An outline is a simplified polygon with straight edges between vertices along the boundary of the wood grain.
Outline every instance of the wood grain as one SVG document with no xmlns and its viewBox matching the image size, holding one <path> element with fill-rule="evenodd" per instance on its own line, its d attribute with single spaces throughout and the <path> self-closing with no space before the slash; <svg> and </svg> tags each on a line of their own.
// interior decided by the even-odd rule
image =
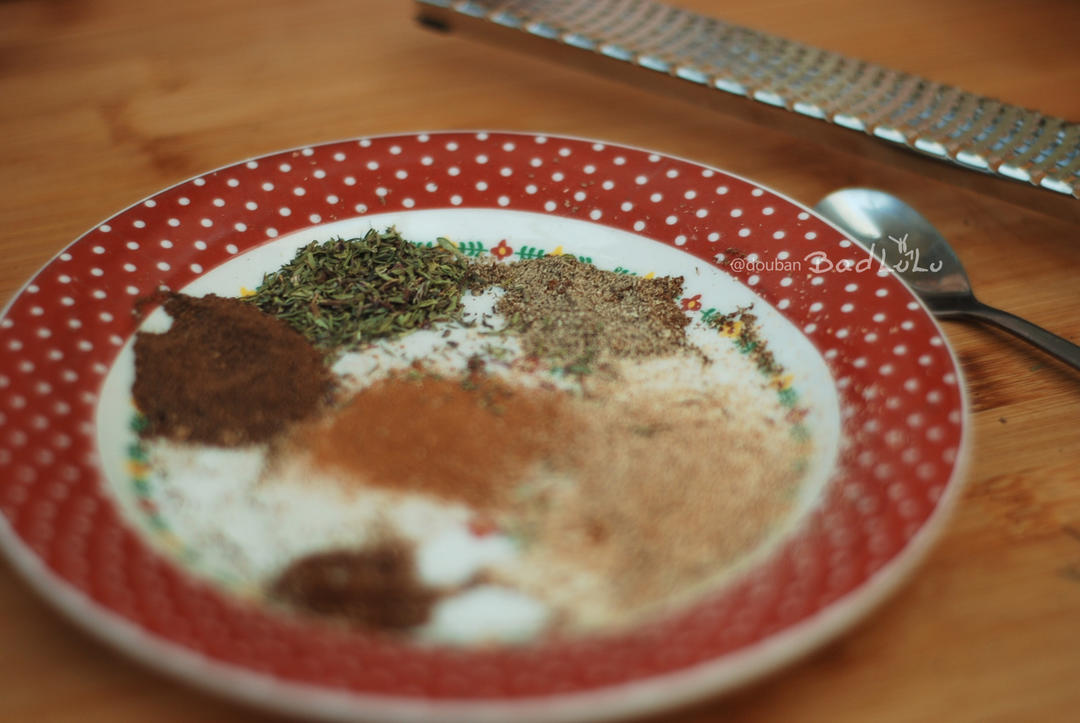
<svg viewBox="0 0 1080 723">
<path fill-rule="evenodd" d="M 955 244 L 983 301 L 1011 310 L 1076 341 L 1080 339 L 1080 228 L 878 163 L 569 69 L 415 27 L 410 3 L 373 0 L 236 0 L 227 4 L 202 0 L 7 0 L 0 3 L 0 298 L 6 301 L 33 272 L 83 231 L 136 200 L 201 171 L 281 148 L 358 135 L 426 129 L 485 127 L 565 133 L 648 147 L 730 169 L 811 204 L 837 186 L 870 185 L 900 194 L 922 210 Z M 733 696 L 659 718 L 666 721 L 1014 721 L 1075 719 L 1080 698 L 1080 376 L 1001 333 L 954 322 L 945 328 L 961 359 L 974 403 L 974 463 L 965 497 L 946 535 L 914 579 L 884 607 L 844 638 L 804 662 Z M 722 4 L 688 0 L 681 5 L 739 23 L 909 71 L 1074 120 L 1080 119 L 1079 5 L 1068 0 L 868 3 L 863 0 L 730 0 Z M 73 721 L 254 721 L 267 719 L 150 674 L 80 634 L 36 599 L 5 565 L 0 565 L 0 720 Z"/>
</svg>

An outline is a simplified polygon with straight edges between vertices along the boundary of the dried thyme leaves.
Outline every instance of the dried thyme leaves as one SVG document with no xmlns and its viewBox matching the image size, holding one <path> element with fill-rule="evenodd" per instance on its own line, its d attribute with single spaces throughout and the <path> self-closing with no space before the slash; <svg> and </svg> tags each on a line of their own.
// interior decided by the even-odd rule
<svg viewBox="0 0 1080 723">
<path fill-rule="evenodd" d="M 301 612 L 333 618 L 358 627 L 399 633 L 426 622 L 440 595 L 417 578 L 414 547 L 405 541 L 392 538 L 357 550 L 342 548 L 309 554 L 293 561 L 272 583 L 269 591 L 272 598 Z"/>
<path fill-rule="evenodd" d="M 466 259 L 447 243 L 424 247 L 407 242 L 394 228 L 381 232 L 372 229 L 362 238 L 334 240 L 319 244 L 314 242 L 299 250 L 293 260 L 275 272 L 266 275 L 254 295 L 246 298 L 263 311 L 282 319 L 321 349 L 329 351 L 348 351 L 374 339 L 394 337 L 413 330 L 458 317 L 467 273 Z"/>
<path fill-rule="evenodd" d="M 570 373 L 589 373 L 596 363 L 606 358 L 636 358 L 660 356 L 687 348 L 685 329 L 690 320 L 677 303 L 683 287 L 683 277 L 640 278 L 598 269 L 569 255 L 549 256 L 506 264 L 476 266 L 474 286 L 497 285 L 506 290 L 494 310 L 507 319 L 508 329 L 521 335 L 525 353 L 556 363 Z"/>
</svg>

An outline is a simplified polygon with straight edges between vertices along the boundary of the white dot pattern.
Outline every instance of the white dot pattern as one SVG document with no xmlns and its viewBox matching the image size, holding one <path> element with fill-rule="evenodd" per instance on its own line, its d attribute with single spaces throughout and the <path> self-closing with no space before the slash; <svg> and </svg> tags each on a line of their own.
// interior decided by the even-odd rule
<svg viewBox="0 0 1080 723">
<path fill-rule="evenodd" d="M 859 251 L 832 228 L 770 191 L 690 162 L 589 141 L 497 133 L 450 133 L 363 139 L 285 152 L 223 169 L 163 191 L 150 202 L 121 213 L 62 253 L 10 306 L 0 328 L 0 509 L 16 535 L 68 584 L 159 637 L 226 662 L 294 680 L 328 669 L 341 689 L 452 695 L 456 688 L 495 696 L 552 694 L 567 684 L 589 687 L 665 672 L 753 644 L 774 631 L 799 623 L 859 586 L 897 555 L 931 515 L 950 485 L 963 432 L 963 409 L 956 368 L 932 320 L 893 276 L 764 268 L 731 269 L 740 244 L 761 263 L 781 257 L 795 261 L 820 248 L 833 259 L 859 259 Z M 93 420 L 99 384 L 122 344 L 132 334 L 131 303 L 162 285 L 178 289 L 234 256 L 283 234 L 372 212 L 400 212 L 451 207 L 501 208 L 555 214 L 644 234 L 719 267 L 777 308 L 822 351 L 840 392 L 846 447 L 818 513 L 762 567 L 711 600 L 603 646 L 592 641 L 553 643 L 550 657 L 524 651 L 449 655 L 362 636 L 344 638 L 262 613 L 206 590 L 121 524 L 93 461 L 96 436 Z"/>
</svg>

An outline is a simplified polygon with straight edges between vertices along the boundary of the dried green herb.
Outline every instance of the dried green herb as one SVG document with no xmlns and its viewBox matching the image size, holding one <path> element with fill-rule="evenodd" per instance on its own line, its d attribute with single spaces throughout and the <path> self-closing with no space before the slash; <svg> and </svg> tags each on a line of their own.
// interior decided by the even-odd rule
<svg viewBox="0 0 1080 723">
<path fill-rule="evenodd" d="M 299 250 L 293 260 L 275 272 L 266 275 L 254 295 L 246 298 L 263 311 L 282 319 L 320 348 L 329 351 L 347 351 L 374 339 L 392 337 L 439 322 L 458 318 L 467 270 L 467 258 L 444 239 L 429 248 L 407 242 L 393 227 L 381 233 L 373 229 L 362 238 L 332 240 L 321 244 L 313 242 Z"/>
</svg>

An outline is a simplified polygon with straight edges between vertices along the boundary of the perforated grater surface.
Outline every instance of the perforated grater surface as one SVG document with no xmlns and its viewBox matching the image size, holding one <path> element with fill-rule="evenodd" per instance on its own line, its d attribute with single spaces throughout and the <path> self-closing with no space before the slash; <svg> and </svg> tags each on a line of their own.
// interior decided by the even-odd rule
<svg viewBox="0 0 1080 723">
<path fill-rule="evenodd" d="M 940 177 L 1073 221 L 1080 221 L 1080 124 L 969 93 L 963 90 L 649 0 L 418 0 L 421 22 L 557 57 L 648 87 L 671 92 L 745 115 L 751 109 L 754 120 L 861 152 L 881 152 L 898 161 L 895 149 L 904 151 L 902 161 Z M 940 161 L 931 165 L 916 156 Z"/>
</svg>

